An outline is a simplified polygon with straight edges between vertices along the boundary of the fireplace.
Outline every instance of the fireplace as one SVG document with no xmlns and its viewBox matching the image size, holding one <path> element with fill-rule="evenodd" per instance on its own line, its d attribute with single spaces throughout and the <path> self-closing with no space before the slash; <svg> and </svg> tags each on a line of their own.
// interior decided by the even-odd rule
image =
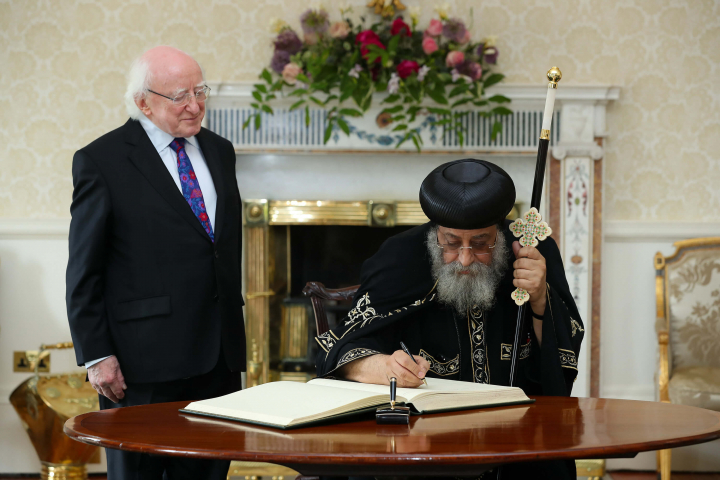
<svg viewBox="0 0 720 480">
<path fill-rule="evenodd" d="M 308 338 L 315 322 L 297 288 L 307 280 L 323 281 L 320 270 L 307 269 L 308 279 L 292 272 L 301 268 L 292 251 L 319 268 L 330 261 L 305 243 L 321 235 L 325 251 L 335 251 L 343 228 L 360 228 L 378 236 L 368 241 L 368 248 L 343 267 L 348 277 L 329 275 L 324 283 L 333 288 L 357 281 L 359 258 L 375 251 L 377 242 L 398 230 L 426 222 L 416 198 L 421 180 L 437 165 L 460 158 L 473 157 L 494 161 L 509 173 L 516 184 L 520 212 L 528 206 L 537 149 L 534 124 L 542 115 L 546 89 L 542 86 L 505 85 L 492 87 L 488 94 L 502 94 L 512 99 L 513 115 L 502 118 L 504 134 L 492 141 L 485 119 L 473 113 L 467 123 L 472 132 L 464 146 L 441 131 L 421 131 L 426 146 L 420 155 L 407 145 L 398 150 L 387 146 L 388 131 L 376 127 L 372 108 L 362 119 L 350 119 L 352 137 L 334 133 L 327 145 L 322 143 L 325 114 L 320 108 L 313 111 L 310 126 L 296 120 L 296 114 L 278 103 L 274 117 L 264 117 L 261 131 L 243 131 L 241 125 L 251 110 L 251 86 L 242 84 L 214 84 L 206 115 L 207 127 L 234 142 L 237 154 L 237 179 L 244 203 L 244 285 L 246 289 L 246 319 L 249 357 L 248 384 L 266 382 L 280 377 L 306 380 L 309 369 L 312 343 Z M 575 386 L 575 394 L 596 397 L 599 387 L 600 291 L 602 164 L 606 104 L 619 96 L 618 88 L 603 86 L 565 86 L 558 91 L 541 213 L 549 220 L 564 258 L 568 280 L 588 331 L 579 360 L 581 367 Z M 337 317 L 348 306 L 336 306 Z"/>
</svg>

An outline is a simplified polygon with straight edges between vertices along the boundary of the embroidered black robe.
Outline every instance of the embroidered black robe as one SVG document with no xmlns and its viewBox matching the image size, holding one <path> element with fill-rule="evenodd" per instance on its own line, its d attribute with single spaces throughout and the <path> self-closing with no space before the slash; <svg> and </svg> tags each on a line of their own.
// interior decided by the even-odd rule
<svg viewBox="0 0 720 480">
<path fill-rule="evenodd" d="M 498 288 L 495 305 L 487 312 L 476 308 L 461 315 L 437 301 L 436 285 L 431 273 L 431 261 L 425 242 L 432 223 L 424 224 L 388 239 L 374 256 L 364 262 L 361 274 L 361 285 L 353 301 L 354 307 L 337 327 L 317 337 L 320 347 L 316 363 L 317 375 L 323 377 L 332 376 L 337 369 L 352 361 L 378 353 L 390 354 L 399 349 L 402 340 L 413 354 L 423 356 L 431 366 L 426 378 L 439 377 L 449 379 L 508 386 L 513 341 L 518 308 L 511 298 L 514 260 L 511 245 L 515 238 L 508 229 L 510 222 L 506 222 L 503 229 L 508 249 L 508 268 Z M 515 384 L 529 395 L 569 396 L 577 373 L 577 358 L 584 333 L 584 328 L 567 282 L 559 250 L 553 239 L 549 237 L 537 247 L 546 260 L 548 292 L 542 332 L 542 345 L 538 346 L 530 315 L 524 320 Z M 552 462 L 550 470 L 560 478 L 575 478 L 573 462 Z"/>
</svg>

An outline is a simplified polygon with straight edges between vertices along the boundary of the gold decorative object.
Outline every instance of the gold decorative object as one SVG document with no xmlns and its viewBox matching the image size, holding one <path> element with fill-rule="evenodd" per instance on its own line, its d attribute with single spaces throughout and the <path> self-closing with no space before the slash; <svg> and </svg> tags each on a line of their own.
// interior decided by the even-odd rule
<svg viewBox="0 0 720 480">
<path fill-rule="evenodd" d="M 99 409 L 97 392 L 86 382 L 84 373 L 39 376 L 38 369 L 40 360 L 47 357 L 49 349 L 73 348 L 71 341 L 60 344 L 42 345 L 34 365 L 35 374 L 20 384 L 10 395 L 10 401 L 20 418 L 42 464 L 41 478 L 61 480 L 70 479 L 87 479 L 86 463 L 99 462 L 100 448 L 72 440 L 63 433 L 64 423 L 71 417 Z"/>
<path fill-rule="evenodd" d="M 557 89 L 557 83 L 562 79 L 562 73 L 558 67 L 554 66 L 547 72 L 547 77 L 550 83 L 548 88 Z"/>
<path fill-rule="evenodd" d="M 262 364 L 259 360 L 258 353 L 258 348 L 256 339 L 252 338 L 251 356 L 251 360 L 247 364 L 246 383 L 246 387 L 248 388 L 256 386 L 260 383 L 260 377 L 262 370 Z"/>
<path fill-rule="evenodd" d="M 395 8 L 399 11 L 405 10 L 406 6 L 399 0 L 372 0 L 368 2 L 367 7 L 374 8 L 374 13 L 382 16 L 383 17 L 392 17 L 395 13 Z"/>
<path fill-rule="evenodd" d="M 272 478 L 272 480 L 294 479 L 299 473 L 287 467 L 273 464 L 257 462 L 246 462 L 232 461 L 227 476 L 227 480 L 255 480 L 261 476 L 263 479 Z"/>
<path fill-rule="evenodd" d="M 602 480 L 605 474 L 605 467 L 606 463 L 605 459 L 584 459 L 580 460 L 575 460 L 576 466 L 576 473 L 578 477 L 588 477 L 588 480 Z"/>
<path fill-rule="evenodd" d="M 528 246 L 537 247 L 539 240 L 544 240 L 553 233 L 547 222 L 542 221 L 542 217 L 534 206 L 521 218 L 516 219 L 509 227 L 514 236 L 520 238 L 519 243 L 523 246 Z M 529 293 L 525 289 L 517 288 L 512 292 L 511 297 L 517 305 L 522 305 L 530 299 Z"/>
</svg>

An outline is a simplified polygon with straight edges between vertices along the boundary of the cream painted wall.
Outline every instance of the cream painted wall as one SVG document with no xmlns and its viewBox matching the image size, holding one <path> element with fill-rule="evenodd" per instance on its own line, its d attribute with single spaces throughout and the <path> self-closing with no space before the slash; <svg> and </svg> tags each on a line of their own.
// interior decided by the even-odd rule
<svg viewBox="0 0 720 480">
<path fill-rule="evenodd" d="M 720 47 L 720 2 L 712 0 L 458 0 L 449 3 L 451 14 L 472 21 L 476 37 L 497 34 L 500 53 L 499 70 L 507 74 L 507 82 L 540 84 L 549 65 L 558 64 L 564 72 L 563 84 L 615 84 L 622 87 L 621 99 L 610 106 L 608 118 L 605 218 L 613 220 L 657 220 L 720 221 Z M 0 0 L 0 161 L 0 217 L 67 218 L 71 194 L 70 168 L 73 151 L 126 121 L 121 103 L 125 73 L 131 59 L 155 44 L 171 44 L 190 52 L 203 64 L 209 80 L 252 81 L 271 56 L 271 35 L 268 28 L 271 17 L 282 17 L 298 28 L 298 17 L 309 3 L 290 0 Z M 420 24 L 427 25 L 436 2 L 407 0 L 407 6 L 420 5 L 424 10 Z M 369 12 L 363 0 L 353 0 L 356 15 Z M 331 8 L 331 18 L 339 18 L 337 8 Z"/>
</svg>

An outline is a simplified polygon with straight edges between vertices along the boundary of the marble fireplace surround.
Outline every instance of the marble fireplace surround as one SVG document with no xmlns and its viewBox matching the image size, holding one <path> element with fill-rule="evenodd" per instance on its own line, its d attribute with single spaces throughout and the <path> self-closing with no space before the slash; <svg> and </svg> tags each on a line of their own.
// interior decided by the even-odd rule
<svg viewBox="0 0 720 480">
<path fill-rule="evenodd" d="M 207 105 L 206 126 L 234 143 L 238 158 L 236 170 L 238 184 L 247 207 L 281 201 L 319 201 L 379 203 L 416 202 L 420 181 L 436 166 L 449 160 L 468 157 L 483 158 L 497 163 L 514 178 L 520 204 L 528 205 L 533 181 L 539 124 L 546 93 L 545 86 L 505 85 L 492 87 L 487 95 L 501 94 L 510 97 L 513 116 L 503 119 L 504 133 L 494 142 L 489 139 L 489 122 L 474 114 L 468 119 L 469 143 L 460 148 L 455 138 L 417 122 L 426 145 L 419 155 L 410 144 L 396 151 L 391 144 L 390 128 L 380 129 L 374 123 L 382 96 L 377 97 L 371 110 L 361 119 L 347 119 L 351 126 L 351 138 L 336 131 L 326 146 L 322 144 L 324 111 L 312 108 L 312 125 L 306 129 L 299 112 L 287 112 L 292 99 L 279 99 L 273 117 L 264 117 L 261 131 L 242 130 L 241 125 L 252 109 L 252 84 L 228 83 L 211 83 L 212 93 Z M 599 396 L 600 334 L 600 267 L 602 247 L 602 204 L 603 142 L 606 135 L 605 112 L 608 102 L 618 99 L 620 88 L 611 86 L 561 86 L 558 90 L 542 208 L 554 231 L 553 236 L 560 246 L 569 283 L 585 325 L 585 341 L 578 360 L 580 371 L 572 394 L 579 396 Z M 249 254 L 266 263 L 267 237 L 262 233 L 268 229 L 254 227 L 246 210 L 246 317 L 249 342 L 255 339 L 260 370 L 268 361 L 267 322 L 270 290 L 266 275 L 247 262 Z M 267 371 L 259 374 L 267 380 Z"/>
</svg>

